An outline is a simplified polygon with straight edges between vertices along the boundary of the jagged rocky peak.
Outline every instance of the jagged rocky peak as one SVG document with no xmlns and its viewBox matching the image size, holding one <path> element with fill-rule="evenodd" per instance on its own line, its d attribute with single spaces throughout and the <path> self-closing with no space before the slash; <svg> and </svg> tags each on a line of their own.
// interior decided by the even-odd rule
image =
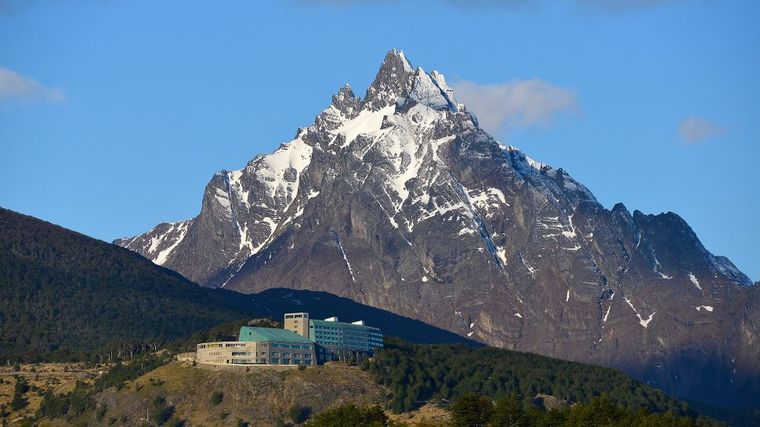
<svg viewBox="0 0 760 427">
<path fill-rule="evenodd" d="M 347 83 L 339 89 L 338 93 L 333 96 L 331 105 L 339 111 L 345 116 L 351 118 L 355 117 L 361 107 L 361 99 L 355 95 L 350 85 Z"/>
<path fill-rule="evenodd" d="M 379 110 L 386 106 L 394 104 L 398 98 L 407 96 L 411 88 L 411 80 L 413 76 L 413 70 L 409 62 L 402 51 L 394 49 L 388 52 L 373 82 L 367 90 L 365 97 L 364 102 L 368 109 L 375 111 Z"/>
<path fill-rule="evenodd" d="M 437 110 L 448 110 L 456 112 L 459 108 L 453 90 L 448 87 L 442 74 L 435 71 L 430 74 L 425 73 L 422 67 L 418 67 L 415 73 L 411 91 L 409 95 L 409 98 Z"/>
<path fill-rule="evenodd" d="M 352 142 L 361 135 L 367 136 L 382 129 L 399 128 L 396 133 L 403 133 L 422 144 L 429 140 L 428 136 L 438 139 L 466 130 L 477 130 L 477 121 L 456 99 L 454 92 L 447 84 L 444 76 L 436 70 L 428 74 L 419 66 L 415 71 L 401 51 L 391 50 L 386 56 L 364 99 L 359 99 L 348 84 L 332 97 L 332 103 L 316 117 L 314 124 L 308 128 L 303 138 L 308 144 L 330 150 L 339 150 L 349 147 L 362 149 L 362 144 L 352 147 Z M 423 138 L 413 137 L 414 132 L 420 132 L 422 127 L 431 128 L 431 134 Z"/>
<path fill-rule="evenodd" d="M 414 70 L 402 51 L 394 50 L 388 52 L 375 79 L 368 89 L 364 101 L 364 107 L 372 111 L 376 111 L 388 106 L 398 103 L 403 104 L 406 100 L 410 99 L 438 110 L 449 110 L 455 112 L 464 107 L 457 103 L 454 92 L 447 84 L 443 75 L 437 71 L 427 74 L 421 66 Z"/>
</svg>

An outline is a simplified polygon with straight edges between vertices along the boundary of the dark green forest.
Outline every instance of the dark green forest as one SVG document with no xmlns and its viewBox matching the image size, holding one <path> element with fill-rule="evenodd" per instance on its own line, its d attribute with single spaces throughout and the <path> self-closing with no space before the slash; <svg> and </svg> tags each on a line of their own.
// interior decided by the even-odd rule
<svg viewBox="0 0 760 427">
<path fill-rule="evenodd" d="M 244 309 L 244 296 L 235 293 L 201 288 L 176 273 L 161 267 L 130 251 L 36 219 L 0 208 L 0 361 L 33 361 L 118 359 L 142 350 L 155 349 L 170 341 L 188 336 L 197 331 L 206 330 L 216 324 L 251 317 L 251 311 Z"/>
<path fill-rule="evenodd" d="M 632 408 L 644 408 L 653 412 L 674 411 L 678 414 L 693 414 L 686 403 L 677 401 L 660 391 L 635 380 L 618 370 L 559 360 L 537 355 L 492 348 L 473 348 L 461 345 L 418 345 L 388 338 L 385 348 L 377 353 L 375 357 L 362 365 L 379 383 L 387 387 L 391 393 L 390 408 L 396 412 L 408 411 L 430 401 L 449 402 L 469 393 L 478 393 L 496 401 L 510 394 L 529 402 L 537 395 L 542 393 L 570 402 L 589 402 L 602 395 L 606 396 L 612 404 Z"/>
</svg>

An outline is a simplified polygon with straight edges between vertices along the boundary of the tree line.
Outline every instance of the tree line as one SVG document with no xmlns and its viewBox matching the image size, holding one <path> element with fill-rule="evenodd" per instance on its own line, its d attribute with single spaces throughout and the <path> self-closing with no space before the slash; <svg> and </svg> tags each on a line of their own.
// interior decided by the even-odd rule
<svg viewBox="0 0 760 427">
<path fill-rule="evenodd" d="M 603 394 L 616 406 L 643 408 L 652 412 L 672 411 L 677 414 L 695 415 L 685 402 L 677 401 L 660 391 L 635 380 L 618 370 L 559 360 L 532 354 L 492 348 L 472 348 L 461 345 L 417 345 L 394 339 L 387 339 L 385 348 L 377 352 L 374 358 L 363 362 L 362 367 L 391 392 L 389 406 L 393 411 L 402 412 L 412 410 L 428 402 L 439 402 L 444 404 L 469 393 L 479 393 L 495 401 L 512 394 L 529 403 L 538 394 L 545 394 L 573 403 L 589 402 Z"/>
</svg>

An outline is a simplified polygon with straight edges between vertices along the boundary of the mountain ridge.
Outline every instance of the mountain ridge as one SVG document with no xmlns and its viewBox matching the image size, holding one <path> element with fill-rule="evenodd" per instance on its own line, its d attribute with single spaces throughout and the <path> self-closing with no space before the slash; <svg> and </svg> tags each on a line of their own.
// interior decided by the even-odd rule
<svg viewBox="0 0 760 427">
<path fill-rule="evenodd" d="M 534 161 L 516 148 L 499 143 L 479 127 L 476 117 L 460 104 L 440 73 L 413 68 L 401 51 L 389 52 L 362 100 L 348 87 L 342 87 L 310 127 L 299 129 L 294 139 L 271 154 L 255 157 L 242 170 L 217 172 L 205 188 L 201 213 L 189 221 L 160 226 L 144 235 L 115 241 L 204 285 L 252 293 L 274 287 L 324 291 L 413 318 L 495 346 L 619 368 L 690 399 L 735 403 L 740 390 L 758 390 L 760 318 L 756 286 L 726 258 L 710 254 L 684 220 L 672 212 L 652 216 L 630 211 L 620 203 L 606 210 L 587 188 L 559 169 Z M 689 364 L 716 370 L 709 380 L 702 383 Z"/>
</svg>

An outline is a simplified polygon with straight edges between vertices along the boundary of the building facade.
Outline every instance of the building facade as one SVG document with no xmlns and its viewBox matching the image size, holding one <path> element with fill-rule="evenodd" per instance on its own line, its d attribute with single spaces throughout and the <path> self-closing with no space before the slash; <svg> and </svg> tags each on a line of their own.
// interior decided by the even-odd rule
<svg viewBox="0 0 760 427">
<path fill-rule="evenodd" d="M 286 313 L 284 316 L 283 328 L 291 331 L 304 337 L 309 338 L 309 328 L 310 322 L 309 313 Z"/>
<path fill-rule="evenodd" d="M 317 353 L 320 361 L 356 359 L 372 355 L 376 349 L 383 347 L 383 335 L 381 329 L 368 326 L 361 320 L 350 323 L 340 322 L 336 316 L 324 320 L 310 319 L 309 313 L 286 313 L 284 317 L 284 328 L 307 338 L 317 345 Z"/>
<path fill-rule="evenodd" d="M 317 356 L 314 343 L 306 337 L 284 329 L 267 328 L 243 326 L 239 331 L 239 341 L 203 343 L 197 345 L 196 359 L 198 363 L 213 364 L 256 365 L 317 365 Z"/>
</svg>

